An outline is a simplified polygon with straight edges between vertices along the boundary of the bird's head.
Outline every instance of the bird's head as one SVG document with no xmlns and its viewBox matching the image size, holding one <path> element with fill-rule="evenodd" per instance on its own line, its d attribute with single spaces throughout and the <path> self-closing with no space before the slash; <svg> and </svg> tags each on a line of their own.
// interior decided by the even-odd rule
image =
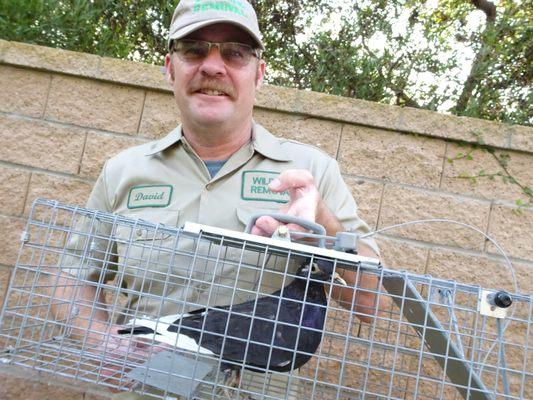
<svg viewBox="0 0 533 400">
<path fill-rule="evenodd" d="M 331 282 L 333 279 L 333 282 L 344 286 L 348 286 L 346 282 L 338 273 L 334 271 L 334 264 L 333 262 L 320 259 L 314 259 L 311 261 L 308 259 L 303 262 L 298 271 L 296 275 L 307 279 L 308 277 L 315 280 L 321 280 L 327 282 Z"/>
</svg>

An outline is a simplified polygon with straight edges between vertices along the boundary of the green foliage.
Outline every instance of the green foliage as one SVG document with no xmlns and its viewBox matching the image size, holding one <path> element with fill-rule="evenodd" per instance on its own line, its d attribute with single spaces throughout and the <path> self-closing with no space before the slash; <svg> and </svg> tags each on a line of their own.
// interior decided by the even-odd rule
<svg viewBox="0 0 533 400">
<path fill-rule="evenodd" d="M 166 50 L 166 42 L 165 38 L 175 5 L 164 0 L 0 0 L 0 35 L 2 39 L 24 42 L 119 58 L 141 61 L 151 63 L 162 63 Z"/>
<path fill-rule="evenodd" d="M 488 0 L 489 10 L 477 10 L 472 2 L 461 0 L 356 0 L 348 1 L 306 0 L 252 0 L 264 35 L 269 72 L 267 81 L 274 84 L 393 104 L 450 112 L 456 114 L 527 125 L 533 124 L 531 83 L 533 79 L 533 8 L 528 6 L 526 0 L 502 0 L 492 3 Z M 162 64 L 166 50 L 165 38 L 176 0 L 0 0 L 0 38 L 156 64 Z"/>
</svg>

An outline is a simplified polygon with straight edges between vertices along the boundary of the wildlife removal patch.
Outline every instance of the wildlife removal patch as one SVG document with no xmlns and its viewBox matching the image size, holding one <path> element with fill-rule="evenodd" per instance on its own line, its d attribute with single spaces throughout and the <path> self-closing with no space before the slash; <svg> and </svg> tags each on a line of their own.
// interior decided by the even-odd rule
<svg viewBox="0 0 533 400">
<path fill-rule="evenodd" d="M 279 176 L 279 172 L 253 170 L 242 172 L 241 198 L 244 200 L 249 200 L 270 201 L 274 202 L 285 203 L 289 201 L 289 193 L 286 191 L 280 193 L 272 192 L 268 187 L 270 182 Z"/>
<path fill-rule="evenodd" d="M 130 188 L 127 205 L 129 209 L 148 207 L 165 207 L 170 204 L 173 188 L 171 185 L 143 185 L 139 186 L 134 186 Z"/>
</svg>

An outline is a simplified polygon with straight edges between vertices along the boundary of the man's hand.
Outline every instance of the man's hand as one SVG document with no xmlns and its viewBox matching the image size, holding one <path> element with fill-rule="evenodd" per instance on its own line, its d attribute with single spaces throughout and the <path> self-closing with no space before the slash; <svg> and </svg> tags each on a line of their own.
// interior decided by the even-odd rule
<svg viewBox="0 0 533 400">
<path fill-rule="evenodd" d="M 134 387 L 138 383 L 126 377 L 126 373 L 134 367 L 142 364 L 153 355 L 163 350 L 166 345 L 154 344 L 151 340 L 132 337 L 128 335 L 119 335 L 117 331 L 123 327 L 116 325 L 110 325 L 106 323 L 95 323 L 88 334 L 88 344 L 95 346 L 91 352 L 102 360 L 100 373 L 107 382 L 121 387 L 130 388 Z"/>
<path fill-rule="evenodd" d="M 308 170 L 288 170 L 281 173 L 278 178 L 273 180 L 269 185 L 269 189 L 274 192 L 281 192 L 288 190 L 290 197 L 290 201 L 279 208 L 280 213 L 298 217 L 312 222 L 316 222 L 324 226 L 328 235 L 333 236 L 344 228 L 337 218 L 328 208 L 317 189 L 313 177 Z M 342 288 L 334 285 L 332 296 L 345 308 L 355 310 L 359 319 L 365 322 L 372 322 L 376 315 L 381 316 L 387 307 L 388 301 L 382 296 L 377 295 L 379 284 L 378 277 L 367 274 L 359 274 L 353 271 L 338 270 L 351 288 Z M 271 217 L 264 216 L 257 219 L 251 233 L 258 235 L 270 237 L 282 223 Z M 357 250 L 359 254 L 370 257 L 379 258 L 372 250 L 360 245 Z M 290 231 L 302 231 L 305 229 L 295 224 L 287 224 Z M 355 284 L 362 290 L 357 290 Z M 385 292 L 382 287 L 380 292 Z"/>
<path fill-rule="evenodd" d="M 289 202 L 281 206 L 279 211 L 284 214 L 301 218 L 308 221 L 321 223 L 319 220 L 321 207 L 324 207 L 322 199 L 315 185 L 314 179 L 310 172 L 306 170 L 288 170 L 281 173 L 278 178 L 274 179 L 269 186 L 270 190 L 278 193 L 288 191 L 290 198 Z M 257 235 L 270 237 L 282 223 L 271 217 L 264 216 L 257 219 L 251 233 Z M 303 231 L 305 229 L 295 224 L 287 224 L 288 230 L 299 231 Z"/>
</svg>

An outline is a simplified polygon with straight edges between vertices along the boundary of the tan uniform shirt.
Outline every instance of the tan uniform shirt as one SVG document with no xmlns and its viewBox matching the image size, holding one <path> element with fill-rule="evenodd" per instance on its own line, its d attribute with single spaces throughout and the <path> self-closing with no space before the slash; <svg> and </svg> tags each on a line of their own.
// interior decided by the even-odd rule
<svg viewBox="0 0 533 400">
<path fill-rule="evenodd" d="M 363 233 L 370 231 L 368 227 L 358 216 L 356 204 L 341 176 L 337 162 L 322 151 L 309 145 L 275 137 L 260 125 L 254 123 L 252 140 L 231 156 L 213 179 L 203 162 L 183 137 L 179 126 L 164 138 L 125 150 L 106 162 L 87 203 L 87 207 L 178 227 L 189 221 L 239 231 L 243 231 L 252 214 L 260 212 L 274 212 L 289 199 L 288 193 L 276 194 L 268 191 L 267 184 L 281 172 L 288 169 L 305 169 L 311 172 L 324 201 L 347 230 Z M 189 270 L 190 260 L 172 258 L 173 267 L 169 270 L 168 256 L 159 258 L 150 253 L 150 269 L 155 271 L 147 274 L 147 263 L 143 258 L 143 249 L 129 246 L 127 242 L 139 242 L 155 239 L 143 230 L 126 229 L 122 227 L 115 233 L 121 240 L 117 242 L 118 269 L 125 269 L 122 285 L 135 292 L 130 294 L 128 307 L 147 313 L 161 315 L 168 312 L 177 313 L 175 306 L 162 307 L 157 299 L 144 298 L 139 301 L 136 291 L 146 291 L 179 301 L 185 300 L 199 305 L 214 304 L 225 304 L 247 300 L 246 296 L 240 296 L 222 288 L 213 296 L 208 282 L 232 284 L 237 278 L 240 287 L 254 289 L 258 277 L 257 270 L 240 270 L 233 265 L 215 271 L 207 264 L 201 272 Z M 98 281 L 102 264 L 83 270 L 81 277 Z M 267 284 L 273 288 L 282 284 L 282 277 L 278 275 Z M 172 270 L 172 286 L 157 275 L 165 276 Z M 377 252 L 375 241 L 367 239 L 362 241 Z M 197 278 L 198 282 L 187 281 L 187 277 Z M 267 280 L 263 277 L 262 288 Z M 105 277 L 112 278 L 112 272 Z"/>
</svg>

